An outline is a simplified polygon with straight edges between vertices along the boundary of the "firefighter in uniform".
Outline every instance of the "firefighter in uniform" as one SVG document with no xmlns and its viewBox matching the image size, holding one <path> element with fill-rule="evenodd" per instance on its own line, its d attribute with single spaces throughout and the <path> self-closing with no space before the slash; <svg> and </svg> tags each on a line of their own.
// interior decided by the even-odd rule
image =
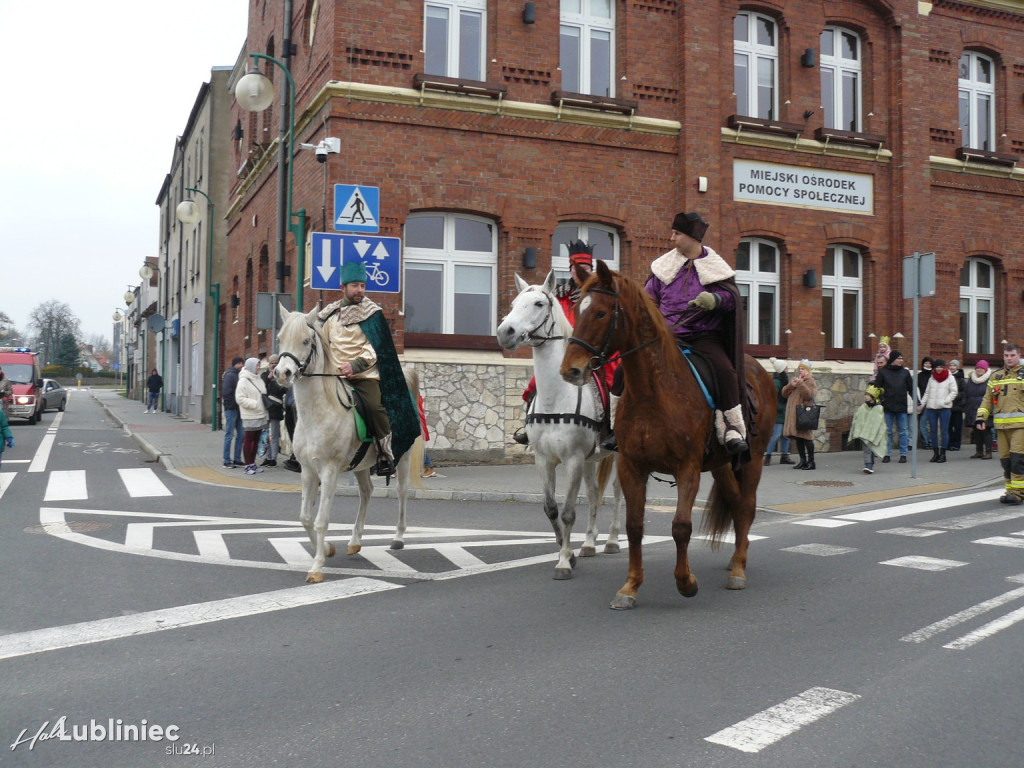
<svg viewBox="0 0 1024 768">
<path fill-rule="evenodd" d="M 977 412 L 975 428 L 981 431 L 985 430 L 987 418 L 992 417 L 996 433 L 999 454 L 1005 476 L 1005 494 L 999 499 L 1002 503 L 1018 505 L 1024 502 L 1024 367 L 1021 362 L 1018 344 L 1007 344 L 1003 352 L 1004 368 L 992 372 L 982 403 Z"/>
</svg>

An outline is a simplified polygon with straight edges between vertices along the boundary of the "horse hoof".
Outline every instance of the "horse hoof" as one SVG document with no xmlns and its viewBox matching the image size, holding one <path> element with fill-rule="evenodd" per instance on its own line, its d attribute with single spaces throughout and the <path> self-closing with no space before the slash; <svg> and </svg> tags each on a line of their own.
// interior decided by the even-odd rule
<svg viewBox="0 0 1024 768">
<path fill-rule="evenodd" d="M 730 576 L 727 582 L 727 589 L 734 590 L 741 590 L 746 588 L 746 577 L 736 576 Z"/>
<path fill-rule="evenodd" d="M 333 557 L 336 552 L 335 546 L 332 544 L 327 544 L 325 555 L 327 557 Z"/>
<path fill-rule="evenodd" d="M 569 560 L 571 568 L 575 568 L 577 564 L 577 558 L 575 554 L 571 554 Z"/>
<path fill-rule="evenodd" d="M 596 554 L 596 548 L 588 545 L 589 546 L 582 546 L 579 551 L 579 557 L 594 557 Z"/>
<path fill-rule="evenodd" d="M 553 578 L 556 580 L 568 580 L 572 578 L 572 569 L 562 568 L 556 568 L 554 574 Z"/>
<path fill-rule="evenodd" d="M 306 583 L 312 584 L 323 583 L 323 574 L 318 572 L 312 572 L 307 575 L 306 579 Z"/>
<path fill-rule="evenodd" d="M 609 607 L 614 610 L 630 610 L 636 607 L 637 600 L 635 596 L 632 596 L 621 593 L 617 593 Z"/>
<path fill-rule="evenodd" d="M 390 544 L 390 549 L 395 550 L 400 550 L 404 549 L 404 541 L 395 540 Z"/>
<path fill-rule="evenodd" d="M 612 542 L 607 542 L 604 547 L 604 554 L 618 554 L 620 551 L 620 544 Z"/>
<path fill-rule="evenodd" d="M 677 589 L 682 596 L 688 598 L 694 597 L 698 592 L 698 584 L 696 579 L 692 578 L 687 583 L 681 583 L 677 582 Z"/>
<path fill-rule="evenodd" d="M 359 553 L 361 549 L 361 545 L 349 545 L 347 548 L 347 555 L 353 555 Z"/>
</svg>

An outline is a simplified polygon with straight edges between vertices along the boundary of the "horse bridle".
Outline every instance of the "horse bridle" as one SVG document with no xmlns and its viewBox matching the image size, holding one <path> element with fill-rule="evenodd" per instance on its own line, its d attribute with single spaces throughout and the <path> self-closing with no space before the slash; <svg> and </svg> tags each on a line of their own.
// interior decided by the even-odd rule
<svg viewBox="0 0 1024 768">
<path fill-rule="evenodd" d="M 553 300 L 550 294 L 545 291 L 540 291 L 548 303 L 548 311 L 545 319 L 540 322 L 532 329 L 525 333 L 525 338 L 534 341 L 538 341 L 542 344 L 548 341 L 565 339 L 564 335 L 536 335 L 537 330 L 550 323 L 550 332 L 545 329 L 544 334 L 553 334 L 556 325 L 553 315 Z"/>
<path fill-rule="evenodd" d="M 316 353 L 316 344 L 311 342 L 309 353 L 306 357 L 305 361 L 301 362 L 294 354 L 284 351 L 279 354 L 279 358 L 288 358 L 293 360 L 297 366 L 297 376 L 332 376 L 335 374 L 307 374 L 306 371 L 313 359 Z M 317 333 L 313 325 L 307 322 L 307 326 L 311 331 L 315 340 Z"/>
<path fill-rule="evenodd" d="M 611 362 L 622 359 L 654 343 L 657 339 L 651 339 L 625 352 L 620 352 L 609 356 L 612 339 L 617 329 L 621 312 L 620 298 L 618 292 L 608 289 L 594 287 L 590 289 L 588 293 L 597 293 L 612 296 L 615 301 L 609 325 L 600 350 L 578 337 L 570 336 L 567 344 L 575 343 L 591 353 L 592 357 L 588 365 L 591 370 L 596 370 Z"/>
</svg>

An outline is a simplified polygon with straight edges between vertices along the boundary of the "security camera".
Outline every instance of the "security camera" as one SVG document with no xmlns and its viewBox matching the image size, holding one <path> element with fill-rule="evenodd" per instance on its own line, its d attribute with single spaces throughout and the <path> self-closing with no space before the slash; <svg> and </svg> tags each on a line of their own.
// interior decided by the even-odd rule
<svg viewBox="0 0 1024 768">
<path fill-rule="evenodd" d="M 340 139 L 333 137 L 327 137 L 315 145 L 308 143 L 300 143 L 300 147 L 304 149 L 313 149 L 318 163 L 326 163 L 328 155 L 332 153 L 340 153 Z"/>
<path fill-rule="evenodd" d="M 321 143 L 316 146 L 315 150 L 316 158 L 318 163 L 326 163 L 329 151 L 322 141 Z"/>
</svg>

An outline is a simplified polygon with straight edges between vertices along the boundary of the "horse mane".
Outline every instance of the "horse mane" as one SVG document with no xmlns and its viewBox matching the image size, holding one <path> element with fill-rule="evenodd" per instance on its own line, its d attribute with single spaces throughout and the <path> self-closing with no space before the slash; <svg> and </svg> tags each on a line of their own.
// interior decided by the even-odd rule
<svg viewBox="0 0 1024 768">
<path fill-rule="evenodd" d="M 552 303 L 552 312 L 555 322 L 558 334 L 563 337 L 563 343 L 567 343 L 568 338 L 572 335 L 573 327 L 566 316 L 562 308 L 561 302 L 551 293 Z"/>
<path fill-rule="evenodd" d="M 617 291 L 621 305 L 630 315 L 638 320 L 638 326 L 644 329 L 644 335 L 648 335 L 646 329 L 649 325 L 660 347 L 660 355 L 666 362 L 680 359 L 675 338 L 660 310 L 644 289 L 642 284 L 622 273 L 610 270 L 613 282 L 610 288 Z M 592 289 L 601 280 L 595 271 L 582 287 L 584 291 Z"/>
</svg>

